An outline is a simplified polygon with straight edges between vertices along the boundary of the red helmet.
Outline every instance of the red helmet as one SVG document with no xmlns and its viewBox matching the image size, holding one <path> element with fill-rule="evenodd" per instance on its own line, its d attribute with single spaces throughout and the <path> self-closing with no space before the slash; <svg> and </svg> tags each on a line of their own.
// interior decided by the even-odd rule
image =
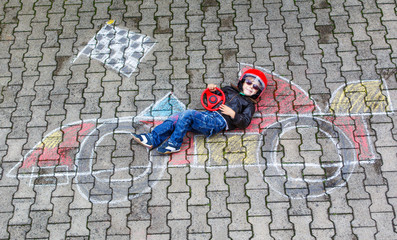
<svg viewBox="0 0 397 240">
<path fill-rule="evenodd" d="M 261 71 L 257 69 L 251 68 L 243 68 L 242 71 L 242 73 L 239 80 L 239 87 L 242 87 L 242 85 L 244 82 L 246 77 L 250 76 L 255 78 L 255 80 L 259 82 L 260 86 L 260 90 L 258 90 L 257 94 L 251 97 L 255 99 L 262 95 L 267 86 L 267 79 L 264 73 Z"/>
</svg>

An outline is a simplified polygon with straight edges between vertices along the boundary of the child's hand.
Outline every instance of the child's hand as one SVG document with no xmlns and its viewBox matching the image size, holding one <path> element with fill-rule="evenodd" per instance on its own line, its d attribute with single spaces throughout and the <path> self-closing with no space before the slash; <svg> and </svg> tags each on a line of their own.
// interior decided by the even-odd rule
<svg viewBox="0 0 397 240">
<path fill-rule="evenodd" d="M 222 113 L 229 116 L 234 119 L 235 115 L 235 111 L 229 107 L 223 104 L 220 107 L 221 113 Z"/>
<path fill-rule="evenodd" d="M 208 84 L 207 88 L 212 92 L 216 91 L 216 87 L 218 87 L 214 84 Z"/>
</svg>

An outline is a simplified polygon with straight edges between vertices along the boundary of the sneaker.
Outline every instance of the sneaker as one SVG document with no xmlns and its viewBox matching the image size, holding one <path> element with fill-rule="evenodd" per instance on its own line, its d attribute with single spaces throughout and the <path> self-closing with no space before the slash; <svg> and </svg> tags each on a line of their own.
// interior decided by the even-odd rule
<svg viewBox="0 0 397 240">
<path fill-rule="evenodd" d="M 180 147 L 175 147 L 171 145 L 167 140 L 165 143 L 160 146 L 157 150 L 159 153 L 164 154 L 168 154 L 178 152 L 181 150 Z"/>
<path fill-rule="evenodd" d="M 153 144 L 148 135 L 149 134 L 133 134 L 132 136 L 135 141 L 140 144 L 150 149 L 153 147 Z"/>
</svg>

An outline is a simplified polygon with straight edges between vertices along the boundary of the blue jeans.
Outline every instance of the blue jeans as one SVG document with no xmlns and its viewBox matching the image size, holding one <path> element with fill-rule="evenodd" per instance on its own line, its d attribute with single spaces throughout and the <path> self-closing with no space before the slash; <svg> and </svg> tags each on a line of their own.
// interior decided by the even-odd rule
<svg viewBox="0 0 397 240">
<path fill-rule="evenodd" d="M 218 133 L 226 128 L 226 122 L 220 114 L 216 112 L 207 111 L 203 112 L 194 110 L 186 110 L 170 117 L 161 124 L 153 129 L 153 131 L 149 135 L 151 138 L 153 145 L 153 147 L 157 147 L 163 143 L 167 138 L 169 138 L 168 142 L 175 147 L 179 147 L 182 145 L 183 139 L 187 132 L 189 131 L 203 134 L 208 137 Z"/>
</svg>

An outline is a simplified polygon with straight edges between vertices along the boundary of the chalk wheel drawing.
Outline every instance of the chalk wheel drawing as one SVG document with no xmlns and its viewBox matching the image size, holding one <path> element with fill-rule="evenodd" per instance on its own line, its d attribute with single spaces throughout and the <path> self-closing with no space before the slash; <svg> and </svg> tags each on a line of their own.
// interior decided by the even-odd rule
<svg viewBox="0 0 397 240">
<path fill-rule="evenodd" d="M 258 158 L 258 165 L 265 181 L 271 189 L 285 197 L 297 199 L 319 197 L 345 185 L 357 165 L 356 151 L 352 142 L 341 129 L 329 122 L 321 118 L 300 116 L 287 119 L 271 125 L 264 130 L 263 135 L 262 157 Z M 315 142 L 324 141 L 328 141 L 327 145 L 322 144 L 317 146 L 318 159 L 309 159 L 304 156 L 293 156 L 291 161 L 291 155 L 287 160 L 280 143 L 280 138 L 291 131 L 295 131 L 293 133 L 308 131 L 315 132 L 316 135 L 314 139 L 308 139 L 307 134 L 297 134 L 301 137 L 300 142 L 309 141 Z M 330 158 L 327 157 L 327 151 L 334 156 Z M 305 151 L 310 151 L 313 156 L 313 149 L 308 149 Z M 316 136 L 320 136 L 320 140 L 316 140 Z M 294 157 L 302 159 L 295 161 Z M 305 152 L 301 148 L 299 152 Z"/>
<path fill-rule="evenodd" d="M 84 140 L 75 161 L 78 171 L 74 180 L 80 193 L 88 200 L 94 203 L 108 203 L 106 202 L 116 203 L 126 201 L 140 196 L 146 193 L 150 193 L 151 189 L 162 176 L 167 164 L 167 156 L 159 156 L 152 153 L 147 157 L 147 153 L 140 155 L 135 152 L 128 166 L 120 168 L 110 168 L 94 169 L 95 165 L 98 164 L 98 160 L 95 161 L 96 149 L 103 139 L 107 137 L 112 137 L 112 134 L 130 134 L 135 132 L 131 121 L 112 121 L 104 123 L 98 127 L 88 136 Z"/>
</svg>

